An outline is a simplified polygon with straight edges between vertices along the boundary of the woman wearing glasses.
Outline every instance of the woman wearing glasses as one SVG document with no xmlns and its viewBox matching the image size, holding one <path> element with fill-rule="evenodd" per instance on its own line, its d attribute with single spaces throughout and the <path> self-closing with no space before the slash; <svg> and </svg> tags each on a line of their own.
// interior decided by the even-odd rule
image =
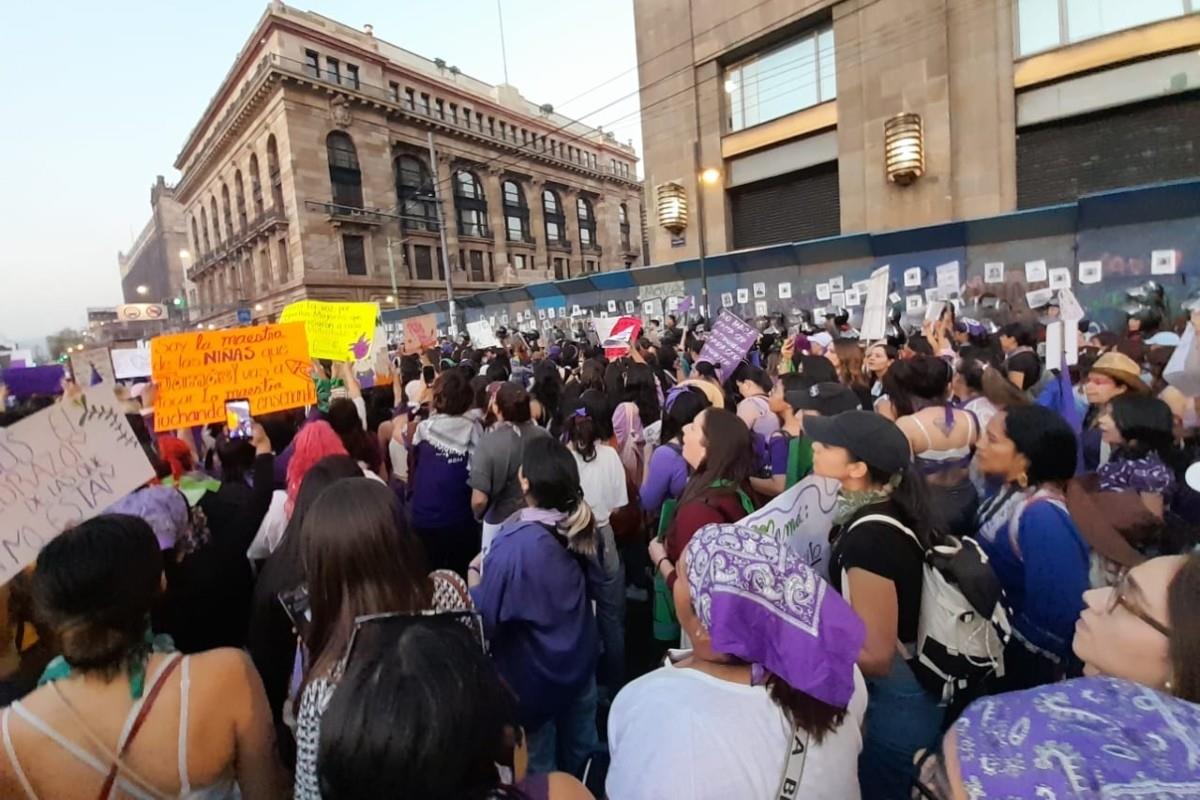
<svg viewBox="0 0 1200 800">
<path fill-rule="evenodd" d="M 317 497 L 304 519 L 301 534 L 311 617 L 305 644 L 308 655 L 297 721 L 295 799 L 304 800 L 321 797 L 317 782 L 316 763 L 322 717 L 344 673 L 359 618 L 370 615 L 413 614 L 430 611 L 455 611 L 469 607 L 469 598 L 462 580 L 449 571 L 425 572 L 425 557 L 418 540 L 395 526 L 395 494 L 380 482 L 365 478 L 346 478 L 333 483 Z"/>
<path fill-rule="evenodd" d="M 936 798 L 997 797 L 1058 797 L 1097 798 L 1105 796 L 1197 797 L 1200 793 L 1196 779 L 1200 766 L 1200 618 L 1196 611 L 1200 599 L 1200 552 L 1184 556 L 1165 556 L 1146 561 L 1122 576 L 1116 585 L 1085 592 L 1086 606 L 1076 626 L 1074 649 L 1088 677 L 1017 693 L 986 698 L 970 706 L 944 740 L 942 759 L 931 760 L 923 777 L 922 794 Z"/>
</svg>

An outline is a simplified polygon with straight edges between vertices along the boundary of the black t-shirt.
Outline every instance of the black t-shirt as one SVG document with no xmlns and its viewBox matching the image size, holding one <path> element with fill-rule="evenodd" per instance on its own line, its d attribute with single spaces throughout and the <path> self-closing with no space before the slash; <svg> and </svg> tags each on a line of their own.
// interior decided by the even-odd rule
<svg viewBox="0 0 1200 800">
<path fill-rule="evenodd" d="M 919 620 L 924 557 L 920 546 L 904 532 L 887 523 L 872 521 L 862 523 L 850 530 L 855 520 L 866 515 L 879 515 L 891 517 L 911 529 L 911 525 L 896 505 L 891 500 L 861 508 L 849 522 L 838 531 L 833 542 L 830 566 L 831 583 L 839 592 L 843 592 L 842 573 L 856 567 L 892 581 L 895 585 L 898 602 L 898 637 L 902 643 L 916 642 Z"/>
<path fill-rule="evenodd" d="M 1037 383 L 1041 376 L 1041 362 L 1036 352 L 1028 351 L 1022 351 L 1014 354 L 1005 361 L 1005 368 L 1008 373 L 1022 373 L 1024 380 L 1022 390 L 1029 390 Z"/>
</svg>

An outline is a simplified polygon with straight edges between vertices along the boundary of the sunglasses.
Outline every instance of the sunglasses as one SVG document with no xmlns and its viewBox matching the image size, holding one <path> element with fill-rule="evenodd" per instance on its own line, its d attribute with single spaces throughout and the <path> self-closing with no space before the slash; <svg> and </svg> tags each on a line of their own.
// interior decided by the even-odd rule
<svg viewBox="0 0 1200 800">
<path fill-rule="evenodd" d="M 1173 635 L 1171 628 L 1156 619 L 1141 609 L 1130 599 L 1132 595 L 1142 595 L 1141 589 L 1133 579 L 1129 570 L 1124 570 L 1116 582 L 1111 588 L 1106 613 L 1111 614 L 1120 606 L 1164 636 L 1169 638 Z"/>
<path fill-rule="evenodd" d="M 357 616 L 354 620 L 354 626 L 342 661 L 343 665 L 348 664 L 352 656 L 361 631 L 366 627 L 381 631 L 386 630 L 390 638 L 397 638 L 408 627 L 414 624 L 431 624 L 452 623 L 464 625 L 472 634 L 482 651 L 486 652 L 486 648 L 481 617 L 478 612 L 465 610 L 447 611 L 436 611 L 431 610 L 416 612 L 390 612 Z"/>
</svg>

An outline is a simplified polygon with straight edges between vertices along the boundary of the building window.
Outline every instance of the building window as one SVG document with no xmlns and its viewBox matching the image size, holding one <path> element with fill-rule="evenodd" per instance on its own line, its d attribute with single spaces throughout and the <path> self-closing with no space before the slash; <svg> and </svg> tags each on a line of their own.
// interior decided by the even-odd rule
<svg viewBox="0 0 1200 800">
<path fill-rule="evenodd" d="M 430 108 L 430 95 L 426 93 L 421 93 L 420 97 L 421 101 L 420 108 L 421 113 L 427 116 L 431 115 Z"/>
<path fill-rule="evenodd" d="M 1195 0 L 1018 0 L 1017 9 L 1018 43 L 1018 55 L 1022 56 L 1182 15 L 1200 10 L 1200 3 Z"/>
<path fill-rule="evenodd" d="M 355 147 L 349 135 L 339 130 L 329 134 L 327 138 L 327 151 L 333 204 L 357 208 L 363 208 L 362 179 Z"/>
<path fill-rule="evenodd" d="M 355 89 L 360 89 L 359 76 L 359 69 L 358 65 L 348 64 L 346 66 L 346 75 L 344 84 Z"/>
<path fill-rule="evenodd" d="M 506 224 L 506 237 L 508 241 L 519 242 L 527 242 L 531 241 L 529 226 L 529 210 L 521 187 L 515 180 L 505 180 L 503 184 L 503 207 Z"/>
<path fill-rule="evenodd" d="M 495 118 L 490 116 L 488 118 L 488 127 L 489 133 L 492 137 L 496 137 L 496 133 Z"/>
<path fill-rule="evenodd" d="M 432 256 L 432 247 L 425 245 L 414 245 L 413 250 L 414 278 L 420 280 L 434 280 Z"/>
<path fill-rule="evenodd" d="M 471 129 L 472 117 L 472 113 L 470 108 L 464 106 L 462 109 L 462 125 L 468 129 Z"/>
<path fill-rule="evenodd" d="M 555 257 L 552 261 L 555 278 L 557 280 L 562 280 L 569 276 L 569 267 L 564 267 L 565 258 L 559 257 Z"/>
<path fill-rule="evenodd" d="M 194 215 L 191 215 L 189 219 L 190 223 L 192 252 L 197 257 L 203 253 L 201 246 L 201 239 L 199 235 L 196 220 Z"/>
<path fill-rule="evenodd" d="M 243 177 L 240 169 L 235 172 L 234 181 L 234 197 L 236 210 L 238 217 L 240 229 L 244 232 L 246 230 L 248 222 L 245 198 Z"/>
<path fill-rule="evenodd" d="M 367 275 L 367 270 L 364 237 L 356 235 L 343 235 L 343 251 L 347 275 Z"/>
<path fill-rule="evenodd" d="M 287 238 L 280 238 L 277 244 L 279 267 L 279 282 L 284 283 L 290 279 L 290 261 Z"/>
<path fill-rule="evenodd" d="M 437 231 L 437 215 L 430 172 L 420 158 L 410 155 L 400 155 L 395 160 L 394 165 L 397 199 L 403 214 L 402 225 L 405 230 L 414 230 Z"/>
<path fill-rule="evenodd" d="M 222 238 L 220 223 L 220 218 L 216 197 L 210 197 L 210 210 L 212 229 L 212 242 L 214 250 L 221 248 Z"/>
<path fill-rule="evenodd" d="M 228 188 L 224 183 L 221 187 L 221 196 L 225 236 L 231 240 L 233 236 L 233 226 L 231 209 L 230 204 L 230 196 Z"/>
<path fill-rule="evenodd" d="M 203 246 L 202 251 L 205 255 L 211 251 L 208 218 L 207 213 L 202 205 L 200 211 L 200 216 Z"/>
<path fill-rule="evenodd" d="M 305 61 L 304 72 L 311 77 L 316 78 L 320 78 L 320 58 L 318 53 L 313 50 L 305 50 Z"/>
<path fill-rule="evenodd" d="M 487 206 L 482 187 L 478 179 L 471 171 L 459 170 L 455 175 L 454 185 L 455 203 L 458 220 L 459 235 L 484 238 L 488 236 L 487 223 Z"/>
<path fill-rule="evenodd" d="M 338 60 L 331 57 L 326 57 L 326 76 L 327 80 L 333 83 L 340 83 L 341 79 L 340 70 L 340 64 Z"/>
<path fill-rule="evenodd" d="M 468 263 L 469 267 L 469 279 L 473 281 L 484 281 L 489 279 L 485 273 L 483 252 L 478 250 L 472 250 L 467 252 Z"/>
<path fill-rule="evenodd" d="M 450 115 L 450 119 L 453 124 L 458 125 L 458 106 L 454 102 L 449 104 Z"/>
<path fill-rule="evenodd" d="M 582 248 L 591 248 L 596 246 L 596 224 L 593 209 L 590 201 L 580 196 L 577 200 L 577 213 L 580 243 Z"/>
<path fill-rule="evenodd" d="M 272 191 L 274 210 L 279 213 L 283 213 L 284 209 L 282 189 L 282 181 L 275 136 L 270 134 L 267 141 L 267 158 L 269 178 Z"/>
<path fill-rule="evenodd" d="M 516 254 L 511 256 L 515 270 L 523 270 L 527 268 L 527 258 L 525 254 Z"/>
<path fill-rule="evenodd" d="M 561 204 L 557 195 L 553 190 L 545 189 L 542 198 L 545 223 L 545 232 L 548 244 L 566 244 L 565 229 L 565 218 Z"/>
<path fill-rule="evenodd" d="M 414 110 L 416 106 L 415 101 L 415 91 L 411 88 L 405 88 L 405 105 L 407 109 Z"/>
<path fill-rule="evenodd" d="M 631 250 L 631 245 L 630 226 L 628 218 L 628 211 L 626 203 L 621 203 L 618 208 L 619 214 L 619 226 L 620 238 L 622 250 L 627 252 Z"/>
<path fill-rule="evenodd" d="M 440 99 L 435 99 L 436 118 L 441 119 L 445 119 L 445 104 L 443 100 L 439 98 Z"/>
<path fill-rule="evenodd" d="M 259 166 L 259 162 L 256 153 L 252 153 L 249 162 L 251 192 L 251 196 L 255 215 L 257 217 L 262 215 L 264 211 Z"/>
<path fill-rule="evenodd" d="M 590 260 L 585 260 L 584 265 L 585 272 L 596 272 L 596 261 L 588 259 Z"/>
<path fill-rule="evenodd" d="M 397 82 L 389 82 L 389 97 L 392 102 L 399 103 L 400 87 Z"/>
<path fill-rule="evenodd" d="M 724 84 L 729 112 L 727 122 L 729 131 L 738 131 L 835 98 L 836 94 L 835 54 L 832 27 L 828 25 L 775 48 L 755 55 L 726 69 Z"/>
</svg>

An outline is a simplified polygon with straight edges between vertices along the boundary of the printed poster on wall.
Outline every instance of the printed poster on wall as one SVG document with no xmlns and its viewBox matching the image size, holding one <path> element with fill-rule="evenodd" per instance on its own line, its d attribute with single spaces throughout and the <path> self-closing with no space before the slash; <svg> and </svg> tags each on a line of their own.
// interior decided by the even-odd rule
<svg viewBox="0 0 1200 800">
<path fill-rule="evenodd" d="M 1177 256 L 1175 250 L 1156 250 L 1151 253 L 1151 275 L 1164 275 L 1175 274 Z"/>
<path fill-rule="evenodd" d="M 249 399 L 252 415 L 258 415 L 310 405 L 317 401 L 304 325 L 300 322 L 159 336 L 151 340 L 152 373 L 159 390 L 155 406 L 155 428 L 160 432 L 225 421 L 225 400 L 243 398 Z"/>
<path fill-rule="evenodd" d="M 358 360 L 368 357 L 375 332 L 379 309 L 377 303 L 359 302 L 326 302 L 311 300 L 304 300 L 286 306 L 280 317 L 280 323 L 302 322 L 305 326 L 311 358 L 345 362 Z"/>
<path fill-rule="evenodd" d="M 792 288 L 790 283 L 780 283 L 778 286 L 778 295 L 779 299 L 791 299 L 792 295 Z"/>
<path fill-rule="evenodd" d="M 749 290 L 740 287 L 737 291 L 737 302 L 740 304 L 745 304 L 749 302 Z"/>
<path fill-rule="evenodd" d="M 755 282 L 753 285 L 753 293 L 755 299 L 761 299 L 766 297 L 767 291 L 765 282 Z"/>
<path fill-rule="evenodd" d="M 904 286 L 907 288 L 916 288 L 921 286 L 922 280 L 921 267 L 912 267 L 904 270 Z"/>
<path fill-rule="evenodd" d="M 1080 262 L 1078 266 L 1078 279 L 1081 284 L 1092 284 L 1099 283 L 1102 278 L 1102 262 L 1098 260 Z"/>
<path fill-rule="evenodd" d="M 110 384 L 86 388 L 79 397 L 49 407 L 0 431 L 0 451 L 3 455 L 4 490 L 0 492 L 0 528 L 4 545 L 0 550 L 0 583 L 5 583 L 34 560 L 42 547 L 65 529 L 104 512 L 109 506 L 154 477 L 155 472 L 122 409 L 118 407 Z"/>
<path fill-rule="evenodd" d="M 721 304 L 723 308 L 731 308 L 734 304 L 734 294 L 729 292 L 725 292 L 721 294 Z"/>
<path fill-rule="evenodd" d="M 989 262 L 984 264 L 984 280 L 986 284 L 999 284 L 1004 283 L 1005 277 L 1005 264 L 1002 262 Z"/>
</svg>

